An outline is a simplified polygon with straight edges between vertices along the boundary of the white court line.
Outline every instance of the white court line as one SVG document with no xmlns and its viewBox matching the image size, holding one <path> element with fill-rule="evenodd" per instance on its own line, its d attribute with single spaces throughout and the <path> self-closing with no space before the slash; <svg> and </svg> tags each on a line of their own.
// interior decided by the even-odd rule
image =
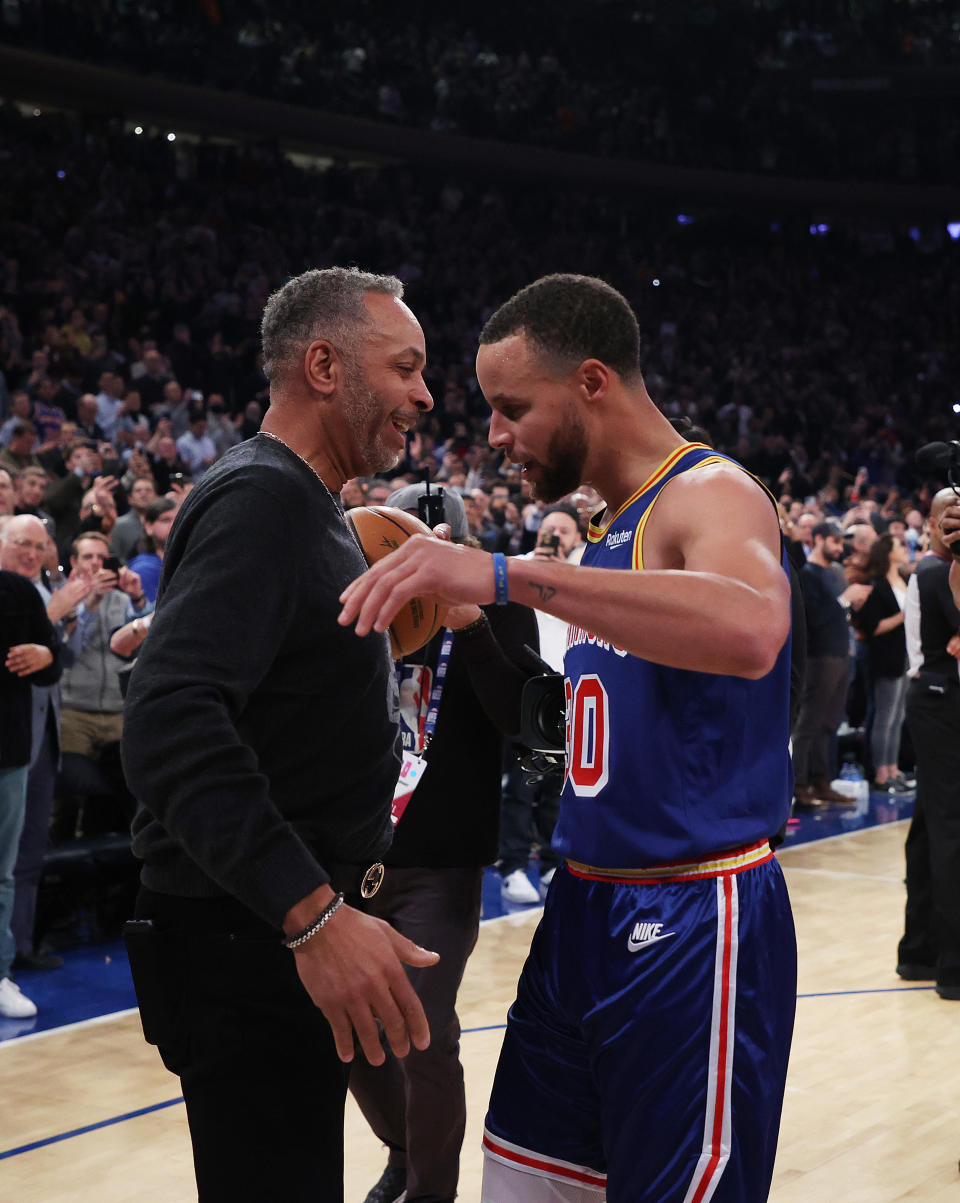
<svg viewBox="0 0 960 1203">
<path fill-rule="evenodd" d="M 67 1032 L 79 1030 L 117 1020 L 132 1015 L 138 1015 L 138 1008 L 134 1007 L 105 1015 L 93 1017 L 86 1020 L 47 1029 L 39 1032 L 29 1033 L 6 1040 L 0 1041 L 0 1054 L 5 1048 L 21 1047 L 24 1043 Z"/>
</svg>

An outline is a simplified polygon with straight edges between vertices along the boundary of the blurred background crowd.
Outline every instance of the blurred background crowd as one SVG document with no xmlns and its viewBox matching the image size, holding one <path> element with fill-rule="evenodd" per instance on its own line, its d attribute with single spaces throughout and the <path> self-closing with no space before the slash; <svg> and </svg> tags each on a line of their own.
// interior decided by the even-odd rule
<svg viewBox="0 0 960 1203">
<path fill-rule="evenodd" d="M 349 482 L 343 505 L 383 502 L 392 489 L 427 476 L 462 492 L 471 534 L 486 548 L 521 555 L 537 548 L 543 514 L 512 467 L 486 445 L 488 413 L 472 370 L 478 332 L 493 308 L 531 279 L 553 270 L 598 274 L 626 294 L 640 318 L 646 386 L 667 414 L 755 472 L 776 495 L 798 567 L 836 536 L 857 581 L 886 578 L 890 559 L 856 576 L 877 536 L 888 536 L 902 578 L 926 548 L 929 501 L 946 479 L 922 475 L 913 462 L 919 444 L 953 437 L 960 424 L 960 210 L 939 209 L 923 186 L 957 187 L 960 128 L 949 100 L 960 88 L 960 17 L 945 3 L 618 3 L 488 4 L 465 25 L 428 0 L 391 10 L 368 2 L 328 6 L 173 0 L 119 4 L 8 0 L 0 9 L 0 46 L 120 69 L 142 80 L 181 81 L 396 126 L 633 161 L 771 176 L 775 191 L 751 206 L 682 184 L 645 191 L 573 158 L 565 182 L 451 166 L 439 145 L 434 159 L 362 154 L 138 121 L 135 104 L 48 105 L 37 90 L 5 95 L 0 121 L 0 526 L 7 530 L 2 567 L 39 580 L 53 595 L 73 581 L 69 607 L 53 607 L 62 639 L 111 678 L 106 696 L 77 692 L 78 662 L 66 663 L 63 686 L 80 712 L 118 715 L 121 672 L 147 631 L 167 532 L 183 496 L 216 458 L 257 431 L 268 400 L 257 327 L 266 297 L 304 268 L 346 263 L 399 275 L 425 331 L 434 410 L 410 437 L 406 460 L 387 478 Z M 61 846 L 123 829 L 129 806 L 116 756 L 116 724 L 103 723 L 102 737 L 61 744 L 70 754 L 55 786 L 54 836 Z M 804 207 L 793 194 L 792 177 L 914 186 L 911 194 L 869 211 Z M 877 785 L 891 790 L 910 754 L 872 766 L 866 736 L 856 754 Z M 860 674 L 860 697 L 835 725 L 856 733 L 871 721 L 869 675 Z M 122 595 L 110 625 L 83 619 L 113 592 Z M 572 498 L 582 524 L 600 500 L 586 488 Z M 31 927 L 18 950 L 29 965 L 44 962 Z M 8 524 L 26 516 L 42 522 L 43 539 Z M 822 804 L 811 782 L 804 803 Z"/>
</svg>

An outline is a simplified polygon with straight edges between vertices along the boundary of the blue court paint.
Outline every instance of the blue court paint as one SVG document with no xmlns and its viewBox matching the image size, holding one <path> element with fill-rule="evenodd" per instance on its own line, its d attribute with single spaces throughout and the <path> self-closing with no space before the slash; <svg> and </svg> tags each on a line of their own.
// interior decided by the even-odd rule
<svg viewBox="0 0 960 1203">
<path fill-rule="evenodd" d="M 914 807 L 914 795 L 892 795 L 871 792 L 866 813 L 859 815 L 851 808 L 827 808 L 815 813 L 798 813 L 788 823 L 785 847 L 793 846 L 911 818 Z"/>
<path fill-rule="evenodd" d="M 39 1014 L 31 1020 L 0 1020 L 0 1042 L 136 1007 L 136 1001 L 123 943 L 118 939 L 106 944 L 82 946 L 64 953 L 65 964 L 61 969 L 49 972 L 27 971 L 17 973 L 16 978 L 25 994 L 37 1004 Z M 914 798 L 873 793 L 870 797 L 867 812 L 861 816 L 844 809 L 825 809 L 819 813 L 797 815 L 788 828 L 785 848 L 912 817 Z M 482 915 L 484 920 L 538 908 L 507 903 L 502 899 L 500 874 L 493 868 L 488 868 L 484 875 L 482 895 Z M 528 865 L 528 875 L 534 887 L 539 885 L 539 862 L 535 854 Z"/>
</svg>

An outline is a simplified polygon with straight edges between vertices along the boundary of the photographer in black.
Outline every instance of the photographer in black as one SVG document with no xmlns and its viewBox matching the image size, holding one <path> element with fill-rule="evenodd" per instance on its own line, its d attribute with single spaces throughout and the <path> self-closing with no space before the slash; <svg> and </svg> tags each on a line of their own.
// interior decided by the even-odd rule
<svg viewBox="0 0 960 1203">
<path fill-rule="evenodd" d="M 440 952 L 440 962 L 426 970 L 407 970 L 430 1024 L 430 1048 L 412 1051 L 402 1061 L 388 1053 L 384 1066 L 372 1067 L 359 1055 L 351 1067 L 350 1088 L 371 1128 L 389 1149 L 388 1165 L 365 1203 L 391 1203 L 406 1189 L 406 1200 L 451 1203 L 456 1195 L 466 1110 L 459 1046 L 460 1024 L 454 1005 L 464 969 L 478 936 L 483 868 L 496 859 L 503 741 L 519 732 L 521 691 L 533 668 L 523 647 L 537 647 L 536 619 L 530 609 L 512 603 L 505 606 L 459 606 L 447 612 L 447 628 L 437 633 L 426 647 L 397 663 L 405 762 L 425 752 L 426 767 L 400 814 L 396 799 L 394 843 L 383 858 L 388 870 L 380 891 L 368 902 L 368 910 L 420 945 Z M 418 485 L 403 488 L 387 497 L 387 504 L 418 515 L 432 526 L 446 521 L 456 542 L 467 538 L 467 520 L 462 498 L 452 490 Z"/>
<path fill-rule="evenodd" d="M 951 555 L 940 526 L 946 510 L 957 505 L 953 489 L 943 489 L 934 496 L 929 517 L 930 549 L 916 567 L 915 586 L 919 613 L 920 664 L 912 664 L 906 704 L 906 716 L 917 761 L 917 799 L 905 847 L 907 896 L 904 934 L 898 946 L 897 973 L 906 980 L 935 980 L 937 993 L 944 999 L 960 1000 L 960 673 L 960 612 L 950 590 Z M 915 643 L 908 628 L 908 645 Z M 908 600 L 908 624 L 912 606 Z"/>
</svg>

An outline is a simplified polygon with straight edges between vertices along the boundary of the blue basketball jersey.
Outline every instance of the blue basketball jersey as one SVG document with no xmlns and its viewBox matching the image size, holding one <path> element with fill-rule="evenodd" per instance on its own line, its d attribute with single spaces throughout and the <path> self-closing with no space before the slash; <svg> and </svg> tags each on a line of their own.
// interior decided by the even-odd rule
<svg viewBox="0 0 960 1203">
<path fill-rule="evenodd" d="M 789 737 L 790 640 L 789 636 L 771 672 L 759 680 L 672 668 L 636 657 L 576 625 L 570 625 L 564 667 L 567 702 L 567 770 L 553 845 L 561 855 L 589 867 L 638 868 L 704 859 L 710 852 L 747 845 L 774 835 L 788 817 L 792 788 Z M 679 473 L 720 462 L 736 463 L 702 444 L 686 444 L 672 452 L 646 483 L 603 525 L 592 522 L 581 565 L 643 571 L 643 530 L 661 489 Z"/>
</svg>

